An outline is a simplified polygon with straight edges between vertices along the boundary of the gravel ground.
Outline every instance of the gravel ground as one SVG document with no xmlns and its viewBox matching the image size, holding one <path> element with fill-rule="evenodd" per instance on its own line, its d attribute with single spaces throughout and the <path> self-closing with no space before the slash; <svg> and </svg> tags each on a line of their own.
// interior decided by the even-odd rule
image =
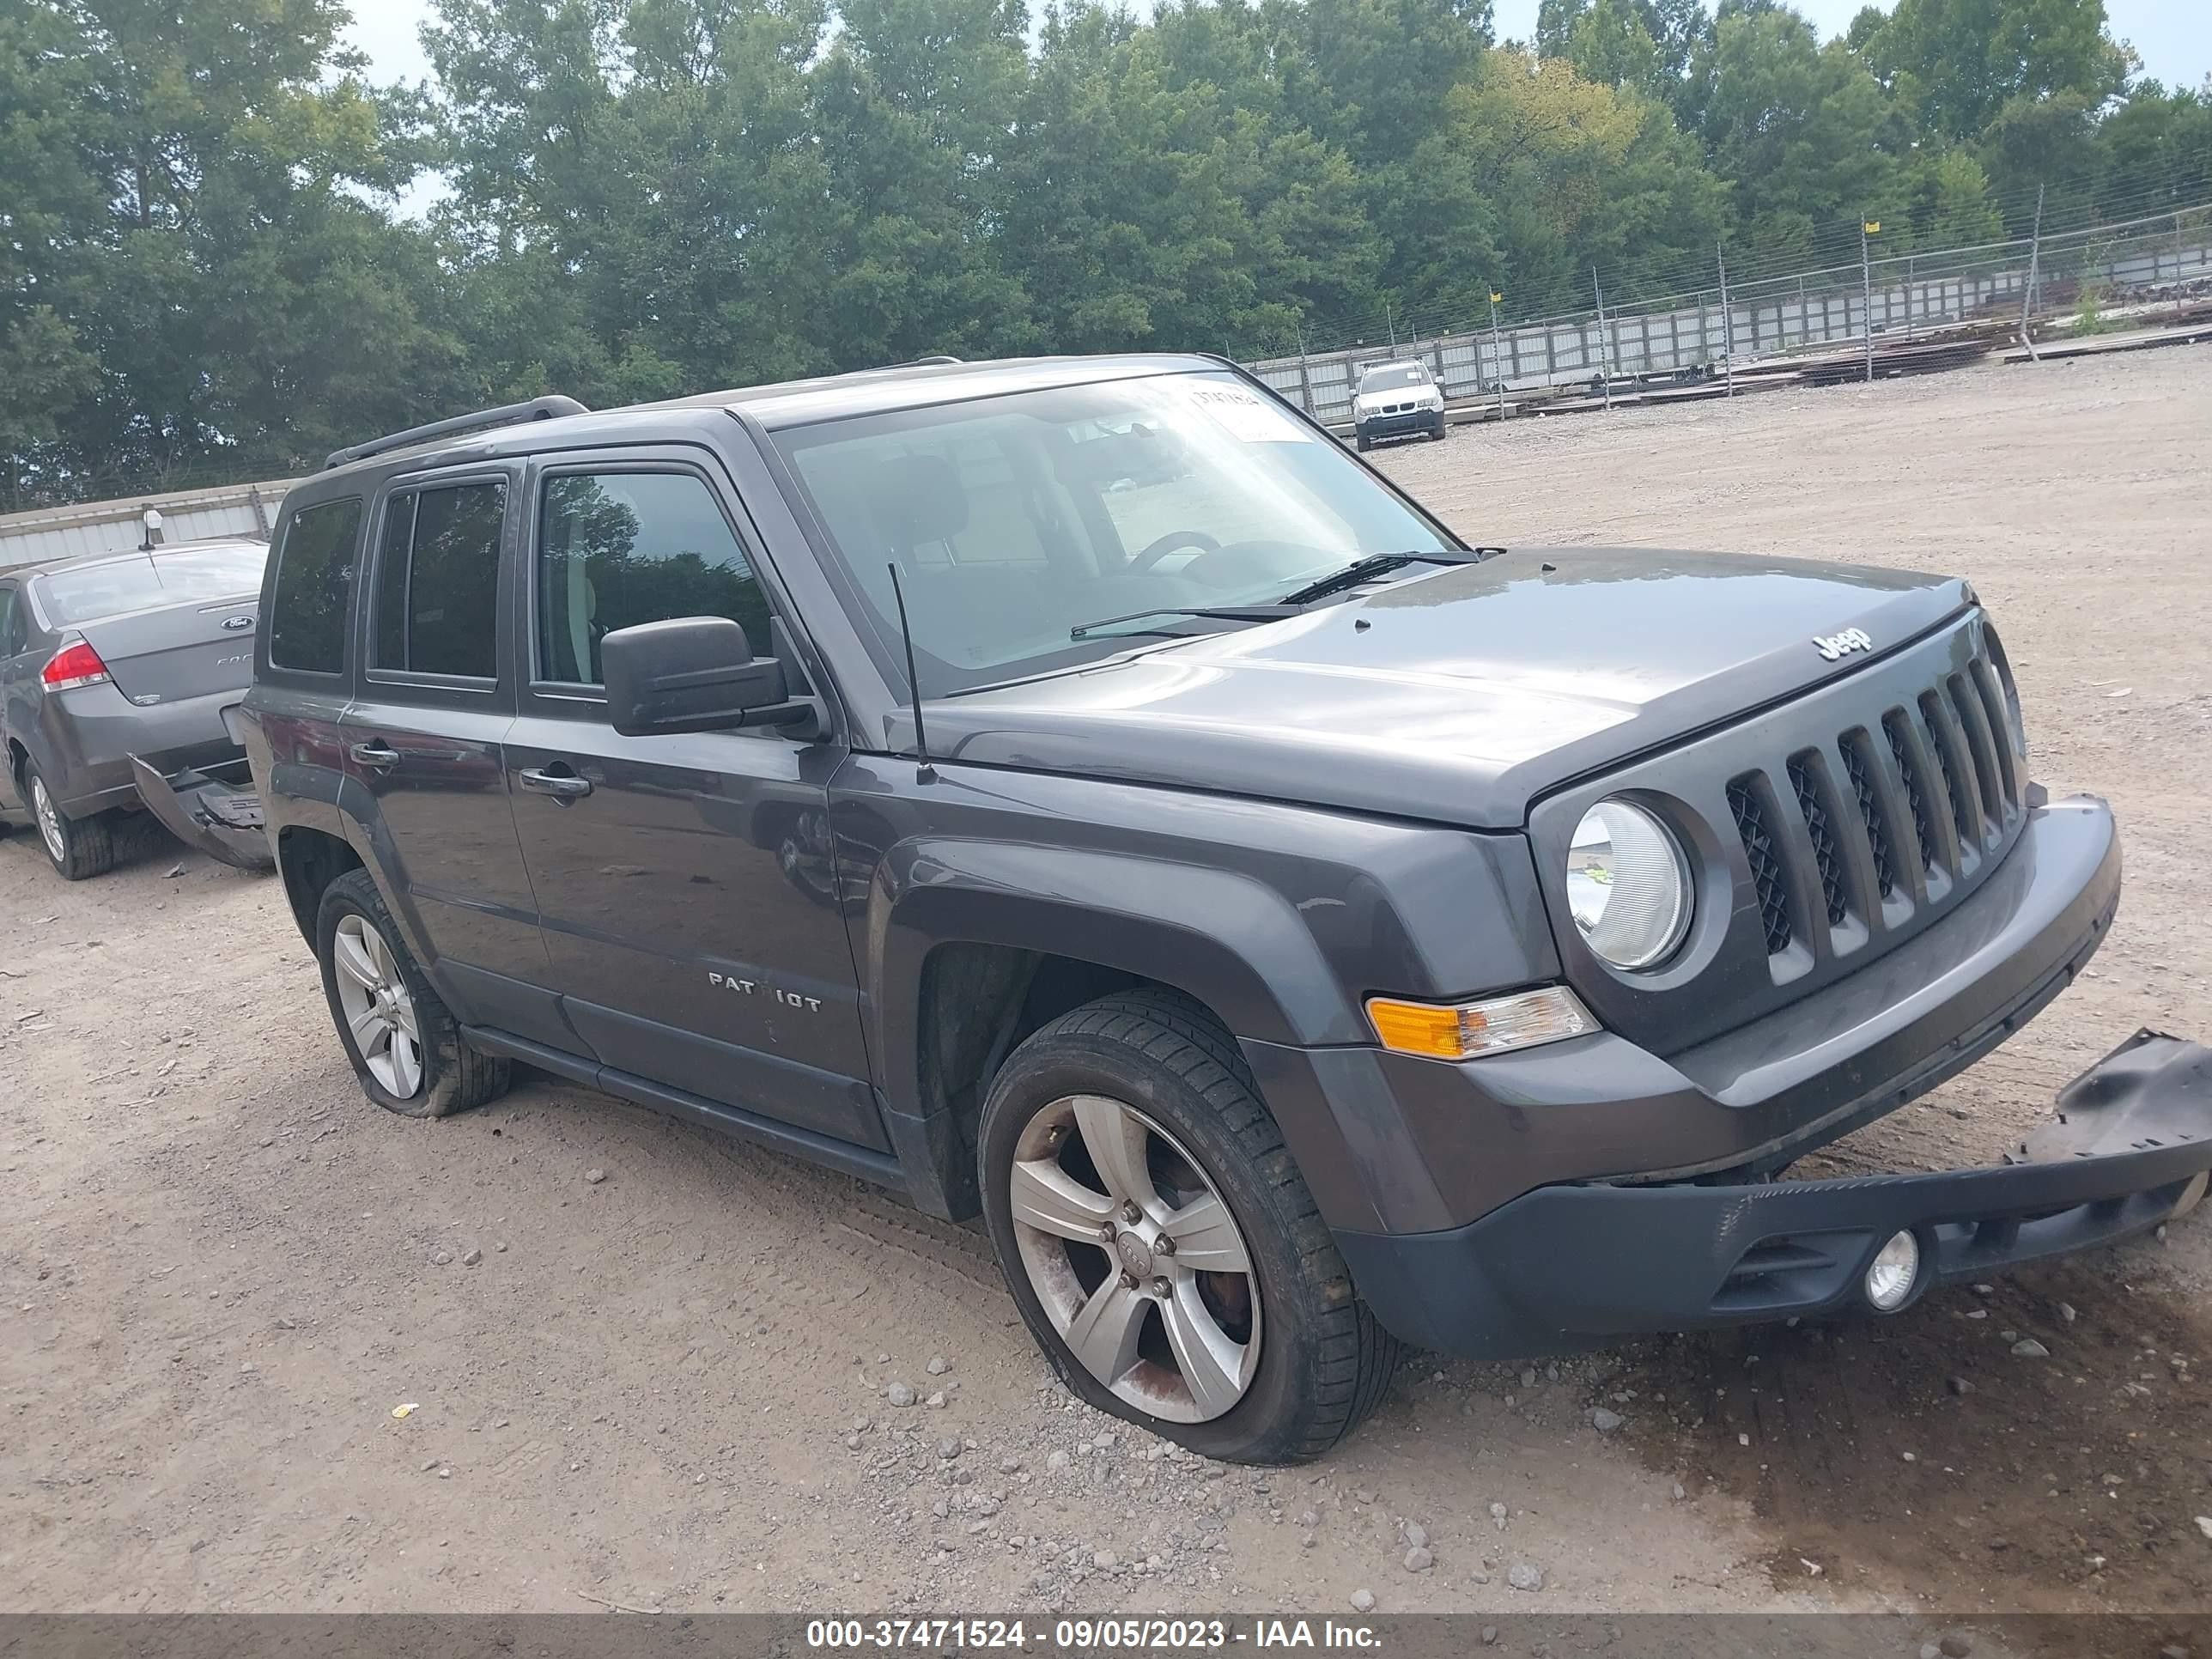
<svg viewBox="0 0 2212 1659">
<path fill-rule="evenodd" d="M 2211 1440 L 2203 1402 L 2212 1226 L 1921 1307 L 1897 1322 L 1655 1342 L 1552 1365 L 1482 1367 L 1414 1355 L 1379 1419 L 1320 1468 L 1261 1473 L 1210 1465 L 1075 1403 L 1046 1375 L 975 1231 L 922 1219 L 856 1184 L 540 1078 L 477 1115 L 418 1123 L 375 1112 L 354 1086 L 277 887 L 156 846 L 106 880 L 65 887 L 22 832 L 0 841 L 0 1610 L 1194 1609 L 1552 1612 L 1817 1607 L 2204 1609 L 2212 1595 Z M 2201 350 L 1468 430 L 1381 464 L 1480 540 L 1703 544 L 1959 570 L 1993 605 L 2024 687 L 2038 776 L 2113 798 L 2128 833 L 2129 900 L 2094 971 L 2006 1048 L 1919 1105 L 1836 1149 L 1832 1168 L 1910 1167 L 1987 1157 L 2039 1115 L 2060 1083 L 2142 1024 L 2203 1033 L 2212 952 L 2187 893 L 2212 793 L 2211 553 L 2212 383 Z"/>
</svg>

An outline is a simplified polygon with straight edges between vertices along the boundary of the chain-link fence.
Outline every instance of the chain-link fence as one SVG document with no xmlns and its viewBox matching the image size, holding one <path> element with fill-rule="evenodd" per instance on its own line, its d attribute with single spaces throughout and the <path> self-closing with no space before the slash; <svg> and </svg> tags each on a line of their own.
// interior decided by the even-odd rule
<svg viewBox="0 0 2212 1659">
<path fill-rule="evenodd" d="M 1617 308 L 1600 302 L 1585 310 L 1499 322 L 1460 327 L 1450 331 L 1252 361 L 1247 367 L 1322 421 L 1348 422 L 1359 372 L 1372 362 L 1417 359 L 1428 366 L 1450 400 L 1489 404 L 1498 415 L 1578 394 L 1603 398 L 1616 392 L 1806 368 L 1808 359 L 1863 353 L 1869 373 L 1911 359 L 1899 348 L 1999 333 L 2094 332 L 2156 322 L 2164 312 L 2212 300 L 2212 201 L 2107 223 L 2092 223 L 1981 244 L 1884 254 L 1878 222 L 1860 231 L 1861 258 L 1778 272 L 1771 260 L 1745 258 L 1731 271 L 1732 250 L 1717 249 L 1709 283 Z"/>
</svg>

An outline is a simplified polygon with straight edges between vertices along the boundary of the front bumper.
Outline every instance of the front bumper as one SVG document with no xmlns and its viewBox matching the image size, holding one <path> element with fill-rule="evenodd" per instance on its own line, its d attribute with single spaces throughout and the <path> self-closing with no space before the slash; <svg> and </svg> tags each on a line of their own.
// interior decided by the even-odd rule
<svg viewBox="0 0 2212 1659">
<path fill-rule="evenodd" d="M 1894 1233 L 1910 1229 L 1921 1244 L 1921 1273 L 1911 1291 L 2112 1242 L 2150 1230 L 2201 1198 L 2212 1160 L 2212 1052 L 2169 1036 L 2141 1031 L 2060 1093 L 2056 1121 L 2025 1140 L 2005 1165 L 1936 1173 L 1753 1185 L 1559 1186 L 1528 1194 L 1468 1226 L 1434 1234 L 1338 1234 L 1359 1291 L 1387 1328 L 1412 1343 L 1472 1357 L 1498 1359 L 1575 1350 L 1634 1334 L 1715 1327 L 1833 1312 L 1862 1303 L 1860 1286 L 1875 1255 Z"/>
<path fill-rule="evenodd" d="M 1844 978 L 1732 1031 L 1662 1058 L 1609 1031 L 1456 1065 L 1357 1048 L 1301 1050 L 1243 1043 L 1263 1093 L 1287 1126 L 1327 1113 L 1346 1152 L 1310 1177 L 1360 1292 L 1388 1328 L 1413 1343 L 1488 1358 L 1565 1351 L 1627 1334 L 1823 1312 L 1850 1302 L 1870 1257 L 1899 1230 L 1915 1230 L 1934 1279 L 1978 1272 L 2118 1238 L 2165 1219 L 2212 1160 L 2212 1104 L 2203 1052 L 2163 1039 L 2137 1041 L 2091 1072 L 2061 1100 L 2068 1123 L 2031 1141 L 2007 1167 L 1835 1182 L 1771 1182 L 1791 1160 L 1923 1094 L 1996 1047 L 2072 982 L 2103 939 L 2119 899 L 2118 834 L 2104 802 L 2080 797 L 2033 805 L 2004 862 L 1945 918 Z"/>
<path fill-rule="evenodd" d="M 1371 440 L 1431 433 L 1441 428 L 1444 419 L 1443 409 L 1413 410 L 1387 414 L 1355 416 L 1355 428 L 1358 434 Z"/>
<path fill-rule="evenodd" d="M 1929 1091 L 2003 1042 L 2073 981 L 2101 942 L 2118 901 L 2122 865 L 2113 817 L 2102 801 L 2079 797 L 2033 806 L 2003 863 L 1942 920 L 1840 981 L 1717 1037 L 1663 1058 L 1611 1031 L 1455 1065 L 1359 1047 L 1305 1048 L 1245 1040 L 1242 1045 L 1265 1098 L 1288 1129 L 1325 1124 L 1340 1147 L 1308 1170 L 1316 1197 L 1334 1229 L 1410 1235 L 1460 1228 L 1536 1189 L 1565 1182 L 1676 1181 L 1724 1172 L 1735 1179 L 1764 1175 Z"/>
</svg>

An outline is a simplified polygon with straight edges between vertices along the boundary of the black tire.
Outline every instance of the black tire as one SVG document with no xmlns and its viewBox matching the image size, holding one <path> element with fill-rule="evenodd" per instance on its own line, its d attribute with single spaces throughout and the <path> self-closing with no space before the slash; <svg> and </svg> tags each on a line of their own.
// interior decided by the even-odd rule
<svg viewBox="0 0 2212 1659">
<path fill-rule="evenodd" d="M 1441 442 L 1445 441 L 1447 436 L 1447 426 L 1443 419 L 1440 416 L 1430 434 L 1434 441 Z"/>
<path fill-rule="evenodd" d="M 34 763 L 25 761 L 21 791 L 40 845 L 58 872 L 69 881 L 80 881 L 106 873 L 114 867 L 118 854 L 111 814 L 103 812 L 73 820 L 55 805 L 53 817 L 61 844 L 59 851 L 48 836 L 39 810 L 36 797 L 47 790 Z"/>
<path fill-rule="evenodd" d="M 510 1060 L 483 1054 L 464 1041 L 458 1024 L 415 962 L 368 872 L 357 868 L 335 879 L 325 890 L 319 905 L 316 932 L 317 951 L 327 1002 L 342 1045 L 369 1098 L 386 1109 L 410 1117 L 441 1117 L 484 1104 L 505 1093 L 512 1082 Z M 340 922 L 351 914 L 377 930 L 412 1002 L 420 1037 L 422 1079 L 413 1094 L 402 1099 L 374 1077 L 345 1018 L 340 999 L 334 945 Z"/>
<path fill-rule="evenodd" d="M 1363 453 L 1368 453 L 1371 447 L 1371 440 L 1366 433 L 1355 428 L 1355 442 L 1358 452 Z"/>
<path fill-rule="evenodd" d="M 1358 1298 L 1347 1268 L 1231 1036 L 1204 1007 L 1174 992 L 1144 989 L 1099 999 L 1046 1025 L 1018 1047 L 994 1079 L 979 1126 L 978 1161 L 986 1221 L 1011 1292 L 1038 1344 L 1068 1388 L 1088 1402 L 1214 1459 L 1269 1465 L 1307 1460 L 1326 1453 L 1382 1401 L 1396 1364 L 1400 1346 Z M 1162 1420 L 1128 1403 L 1092 1376 L 1055 1330 L 1019 1256 L 1008 1194 L 1017 1143 L 1033 1116 L 1059 1099 L 1085 1094 L 1106 1096 L 1134 1107 L 1181 1143 L 1230 1207 L 1253 1266 L 1264 1322 L 1256 1369 L 1242 1398 L 1221 1416 L 1196 1423 Z"/>
</svg>

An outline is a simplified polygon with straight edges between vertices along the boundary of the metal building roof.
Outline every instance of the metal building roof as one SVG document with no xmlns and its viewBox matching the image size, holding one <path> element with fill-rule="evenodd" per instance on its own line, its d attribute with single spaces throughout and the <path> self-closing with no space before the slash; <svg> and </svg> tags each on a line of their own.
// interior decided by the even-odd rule
<svg viewBox="0 0 2212 1659">
<path fill-rule="evenodd" d="M 150 507 L 161 513 L 163 540 L 172 542 L 215 537 L 249 537 L 266 540 L 283 496 L 296 480 L 286 479 L 71 505 L 0 516 L 0 569 L 90 553 L 129 550 L 141 544 L 143 513 Z"/>
</svg>

